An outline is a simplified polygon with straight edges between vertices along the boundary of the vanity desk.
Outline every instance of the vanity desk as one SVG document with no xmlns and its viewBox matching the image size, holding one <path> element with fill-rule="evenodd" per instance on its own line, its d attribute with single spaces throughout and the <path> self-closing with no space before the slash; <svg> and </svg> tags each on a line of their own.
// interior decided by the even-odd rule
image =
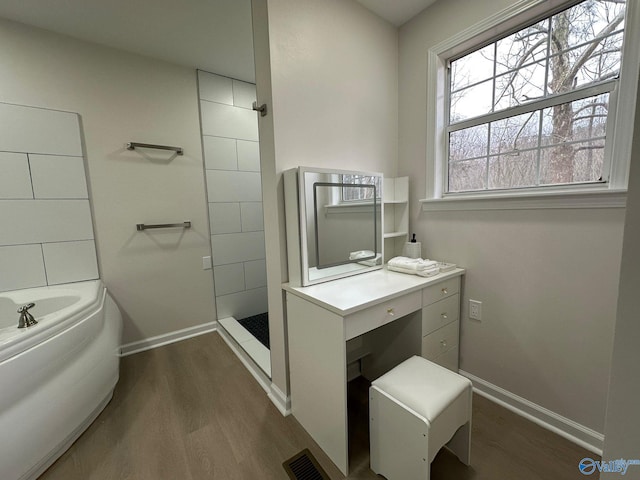
<svg viewBox="0 0 640 480">
<path fill-rule="evenodd" d="M 460 282 L 465 270 L 456 269 L 430 277 L 423 277 L 389 271 L 383 269 L 305 287 L 294 287 L 285 283 L 290 374 L 291 412 L 343 473 L 347 476 L 349 467 L 347 394 L 348 366 L 351 362 L 349 346 L 356 342 L 361 350 L 374 346 L 368 357 L 373 358 L 371 371 L 376 377 L 411 355 L 417 354 L 458 372 L 458 340 L 459 336 Z"/>
</svg>

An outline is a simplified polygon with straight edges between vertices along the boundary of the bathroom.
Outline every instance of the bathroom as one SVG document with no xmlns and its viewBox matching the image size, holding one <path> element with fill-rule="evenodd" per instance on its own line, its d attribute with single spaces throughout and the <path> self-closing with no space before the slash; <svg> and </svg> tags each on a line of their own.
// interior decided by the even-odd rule
<svg viewBox="0 0 640 480">
<path fill-rule="evenodd" d="M 347 156 L 349 168 L 378 171 L 388 176 L 410 175 L 410 222 L 429 257 L 452 261 L 467 268 L 462 317 L 469 297 L 483 300 L 486 322 L 464 324 L 461 341 L 463 370 L 599 433 L 604 433 L 613 340 L 625 222 L 625 208 L 423 211 L 419 200 L 426 196 L 426 106 L 424 49 L 506 7 L 511 2 L 492 0 L 475 9 L 440 1 L 399 29 L 354 2 L 312 2 L 313 8 L 306 9 L 291 1 L 269 2 L 268 25 L 262 1 L 252 5 L 262 22 L 253 23 L 259 102 L 272 106 L 272 114 L 260 119 L 262 181 L 271 349 L 270 399 L 282 411 L 287 412 L 287 351 L 281 283 L 287 279 L 281 171 L 304 164 L 343 169 Z M 101 275 L 125 316 L 124 344 L 148 347 L 213 328 L 216 317 L 213 276 L 202 268 L 202 258 L 211 255 L 195 69 L 153 58 L 162 54 L 126 52 L 38 29 L 38 21 L 19 17 L 27 26 L 8 20 L 2 20 L 0 59 L 3 71 L 0 101 L 81 113 Z M 182 21 L 162 26 L 163 36 L 186 36 L 184 24 L 205 25 L 222 34 L 234 29 L 231 21 L 206 12 L 188 12 L 178 7 L 168 15 Z M 124 148 L 131 141 L 183 146 L 186 155 L 168 162 L 158 153 L 150 160 Z M 112 16 L 133 31 L 149 27 L 145 9 L 128 6 Z M 190 231 L 136 232 L 135 224 L 177 222 L 191 220 Z M 231 70 L 214 73 L 251 82 L 252 73 Z M 111 32 L 110 44 L 118 46 L 118 32 Z M 250 19 L 252 6 L 247 3 L 243 14 Z"/>
</svg>

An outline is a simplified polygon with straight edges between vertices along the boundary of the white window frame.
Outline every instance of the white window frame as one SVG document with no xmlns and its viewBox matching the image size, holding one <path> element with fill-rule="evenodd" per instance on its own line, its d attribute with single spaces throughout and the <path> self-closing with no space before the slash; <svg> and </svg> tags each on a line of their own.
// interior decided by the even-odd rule
<svg viewBox="0 0 640 480">
<path fill-rule="evenodd" d="M 608 135 L 606 148 L 610 149 L 611 165 L 607 183 L 536 187 L 514 190 L 446 193 L 447 151 L 446 127 L 448 123 L 447 112 L 448 75 L 446 69 L 448 60 L 525 25 L 529 22 L 547 16 L 576 4 L 582 0 L 522 0 L 429 49 L 427 59 L 427 119 L 426 198 L 421 200 L 424 210 L 475 210 L 498 209 L 565 208 L 617 208 L 626 206 L 626 194 L 631 153 L 640 60 L 640 1 L 626 0 L 625 37 L 622 54 L 622 65 L 618 84 L 610 99 L 610 111 L 607 130 L 612 129 L 612 135 Z M 624 101 L 616 102 L 616 98 Z"/>
</svg>

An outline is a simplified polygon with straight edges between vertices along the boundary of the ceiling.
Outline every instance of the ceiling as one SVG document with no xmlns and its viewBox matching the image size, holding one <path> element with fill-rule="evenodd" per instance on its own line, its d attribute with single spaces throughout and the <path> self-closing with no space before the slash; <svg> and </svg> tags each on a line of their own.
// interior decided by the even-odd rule
<svg viewBox="0 0 640 480">
<path fill-rule="evenodd" d="M 398 27 L 405 23 L 437 0 L 356 0 L 361 4 L 381 17 Z"/>
<path fill-rule="evenodd" d="M 85 40 L 168 61 L 176 64 L 199 68 L 242 80 L 255 82 L 250 0 L 16 0 L 0 0 L 0 16 L 5 18 Z"/>
<path fill-rule="evenodd" d="M 190 67 L 202 69 L 249 82 L 255 82 L 250 0 L 9 0 L 0 0 L 0 17 L 104 45 L 117 48 Z M 398 27 L 436 0 L 356 0 L 361 4 Z"/>
</svg>

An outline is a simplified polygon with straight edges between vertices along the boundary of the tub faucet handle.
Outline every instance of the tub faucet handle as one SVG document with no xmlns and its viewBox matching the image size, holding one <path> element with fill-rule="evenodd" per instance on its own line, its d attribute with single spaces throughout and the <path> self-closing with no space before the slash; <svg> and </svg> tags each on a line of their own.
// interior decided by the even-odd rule
<svg viewBox="0 0 640 480">
<path fill-rule="evenodd" d="M 33 308 L 35 305 L 35 303 L 28 303 L 18 308 L 17 313 L 21 314 L 19 320 L 18 328 L 22 328 L 29 327 L 33 325 L 37 324 L 37 322 L 33 316 L 29 313 L 29 309 Z"/>
</svg>

